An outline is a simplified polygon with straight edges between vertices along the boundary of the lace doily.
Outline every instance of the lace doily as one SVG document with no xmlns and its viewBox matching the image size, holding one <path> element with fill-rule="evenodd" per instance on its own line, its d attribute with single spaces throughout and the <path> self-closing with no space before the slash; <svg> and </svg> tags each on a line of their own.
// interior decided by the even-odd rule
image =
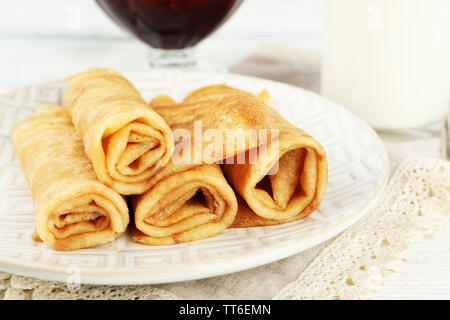
<svg viewBox="0 0 450 320">
<path fill-rule="evenodd" d="M 177 296 L 167 291 L 147 286 L 104 286 L 82 285 L 78 288 L 71 288 L 65 283 L 39 280 L 16 275 L 10 275 L 3 273 L 0 276 L 0 289 L 7 289 L 4 293 L 4 299 L 29 300 L 31 299 L 36 300 L 51 299 L 60 300 L 73 299 L 94 300 L 98 299 L 107 300 L 171 300 L 178 299 Z"/>
<path fill-rule="evenodd" d="M 447 215 L 450 211 L 450 163 L 441 160 L 429 158 L 410 158 L 402 163 L 392 178 L 386 191 L 384 201 L 375 209 L 355 225 L 344 232 L 318 255 L 297 280 L 284 287 L 274 298 L 279 299 L 367 299 L 376 297 L 377 288 L 391 272 L 395 272 L 399 263 L 407 259 L 409 247 L 425 236 L 430 236 L 447 225 Z M 0 272 L 0 292 L 3 292 L 4 299 L 178 299 L 177 295 L 165 290 L 149 286 L 100 286 L 82 285 L 77 289 L 71 289 L 64 283 L 44 281 Z M 189 297 L 189 286 L 183 296 Z M 264 278 L 259 284 L 264 287 Z M 220 284 L 215 285 L 220 291 Z"/>
<path fill-rule="evenodd" d="M 430 159 L 410 158 L 402 163 L 391 180 L 385 194 L 385 198 L 378 208 L 374 210 L 355 225 L 343 233 L 329 246 L 319 254 L 298 279 L 285 287 L 273 298 L 278 299 L 370 299 L 375 297 L 377 288 L 391 272 L 395 272 L 400 262 L 407 259 L 410 246 L 425 236 L 429 236 L 444 228 L 447 223 L 447 215 L 450 211 L 450 163 L 436 159 Z"/>
</svg>

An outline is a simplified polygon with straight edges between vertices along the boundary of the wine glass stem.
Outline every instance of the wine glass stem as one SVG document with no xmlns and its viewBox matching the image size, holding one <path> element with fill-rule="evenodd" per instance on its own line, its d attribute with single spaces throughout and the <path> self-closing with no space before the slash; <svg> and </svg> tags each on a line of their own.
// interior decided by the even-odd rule
<svg viewBox="0 0 450 320">
<path fill-rule="evenodd" d="M 151 67 L 160 68 L 182 68 L 195 67 L 197 63 L 194 48 L 188 48 L 172 50 L 158 49 L 154 48 L 150 48 L 148 53 L 149 63 Z"/>
</svg>

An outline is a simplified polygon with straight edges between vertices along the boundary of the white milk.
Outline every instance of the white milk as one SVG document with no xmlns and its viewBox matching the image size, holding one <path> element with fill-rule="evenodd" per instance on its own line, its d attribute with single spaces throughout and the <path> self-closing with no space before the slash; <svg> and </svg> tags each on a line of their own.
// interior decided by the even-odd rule
<svg viewBox="0 0 450 320">
<path fill-rule="evenodd" d="M 323 95 L 346 107 L 375 127 L 381 129 L 403 129 L 423 126 L 443 119 L 450 106 L 450 0 L 328 0 L 325 44 L 325 51 L 322 69 L 322 91 Z"/>
</svg>

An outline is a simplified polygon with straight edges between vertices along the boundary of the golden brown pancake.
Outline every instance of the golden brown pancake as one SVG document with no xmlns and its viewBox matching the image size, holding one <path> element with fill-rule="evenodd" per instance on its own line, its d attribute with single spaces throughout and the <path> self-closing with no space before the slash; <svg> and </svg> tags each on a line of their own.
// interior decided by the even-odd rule
<svg viewBox="0 0 450 320">
<path fill-rule="evenodd" d="M 84 151 L 84 147 L 73 126 L 67 108 L 55 105 L 39 107 L 33 117 L 27 119 L 18 124 L 13 128 L 12 139 L 16 153 L 21 163 L 33 197 L 36 217 L 36 231 L 33 238 L 44 242 L 48 245 L 58 250 L 73 250 L 90 247 L 112 241 L 125 231 L 129 221 L 128 209 L 125 200 L 115 191 L 105 186 L 97 179 L 92 166 Z"/>
<path fill-rule="evenodd" d="M 86 154 L 91 161 L 98 178 L 104 183 L 118 192 L 125 195 L 142 193 L 150 188 L 150 178 L 159 170 L 168 163 L 173 151 L 173 138 L 171 130 L 166 123 L 155 111 L 150 108 L 132 84 L 120 74 L 110 69 L 91 69 L 86 72 L 75 75 L 68 79 L 69 84 L 65 94 L 65 100 L 70 112 L 75 127 L 84 144 Z"/>
</svg>

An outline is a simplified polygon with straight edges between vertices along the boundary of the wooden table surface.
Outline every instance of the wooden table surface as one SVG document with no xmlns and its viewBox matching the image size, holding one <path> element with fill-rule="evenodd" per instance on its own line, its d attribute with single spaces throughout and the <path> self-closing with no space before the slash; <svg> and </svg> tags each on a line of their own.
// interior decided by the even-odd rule
<svg viewBox="0 0 450 320">
<path fill-rule="evenodd" d="M 132 70 L 148 68 L 146 57 L 147 47 L 125 33 L 112 23 L 96 6 L 93 0 L 15 0 L 0 2 L 0 92 L 6 92 L 15 88 L 66 76 L 93 66 L 113 67 L 120 70 Z M 325 0 L 246 0 L 240 9 L 220 30 L 200 44 L 197 49 L 199 60 L 229 68 L 263 45 L 276 44 L 305 48 L 319 52 L 323 51 L 322 40 Z M 397 273 L 392 274 L 386 284 L 380 287 L 380 298 L 385 299 L 446 299 L 450 298 L 450 227 L 431 239 L 425 239 L 411 250 L 410 260 L 402 264 Z M 384 136 L 391 157 L 397 160 L 419 152 L 439 156 L 439 139 L 417 140 L 404 144 L 401 153 L 392 137 Z"/>
</svg>

